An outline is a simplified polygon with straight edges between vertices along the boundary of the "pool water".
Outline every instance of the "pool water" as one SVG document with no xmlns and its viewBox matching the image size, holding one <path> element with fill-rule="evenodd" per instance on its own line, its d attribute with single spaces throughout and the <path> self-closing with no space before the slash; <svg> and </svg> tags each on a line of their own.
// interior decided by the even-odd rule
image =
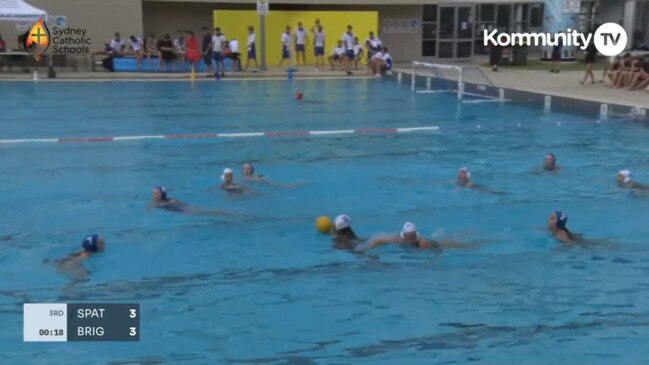
<svg viewBox="0 0 649 365">
<path fill-rule="evenodd" d="M 642 364 L 649 355 L 649 251 L 647 247 L 649 199 L 615 187 L 616 171 L 629 167 L 638 181 L 649 181 L 649 130 L 644 125 L 621 121 L 601 121 L 496 103 L 460 104 L 452 94 L 411 94 L 407 85 L 377 80 L 297 80 L 289 81 L 179 82 L 0 83 L 0 139 L 347 129 L 440 126 L 439 131 L 425 133 L 68 143 L 0 144 L 0 237 L 0 363 L 5 364 L 178 364 L 458 364 L 471 362 L 489 364 Z M 22 304 L 26 302 L 58 302 L 141 303 L 141 342 L 137 343 L 22 343 Z M 404 221 L 413 221 L 425 237 L 450 238 L 474 244 L 470 250 L 447 250 L 441 255 L 389 245 L 361 255 L 334 249 L 328 237 L 316 233 L 313 223 L 317 216 L 351 215 L 356 232 L 363 237 L 399 231 Z M 75 284 L 42 260 L 62 257 L 78 249 L 83 236 L 97 231 L 107 237 L 107 252 L 86 261 L 90 281 Z M 224 166 L 235 169 L 252 160 L 258 172 L 282 184 L 303 183 L 289 188 L 253 184 L 255 194 L 235 197 L 206 190 L 218 182 Z M 194 216 L 146 210 L 152 187 L 165 184 L 171 195 L 199 208 L 232 210 L 234 217 Z M 607 243 L 586 248 L 564 248 L 543 230 L 550 211 L 562 209 L 568 213 L 570 229 Z M 474 181 L 505 194 L 493 194 L 457 189 L 451 182 L 462 165 L 471 168 Z M 532 174 L 547 152 L 554 152 L 563 170 L 552 174 Z M 306 94 L 304 103 L 293 100 L 298 89 Z"/>
</svg>

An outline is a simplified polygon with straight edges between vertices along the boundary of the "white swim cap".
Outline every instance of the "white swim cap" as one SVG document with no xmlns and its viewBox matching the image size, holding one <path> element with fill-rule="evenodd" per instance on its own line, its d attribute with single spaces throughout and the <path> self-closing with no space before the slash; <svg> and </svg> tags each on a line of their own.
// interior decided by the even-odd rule
<svg viewBox="0 0 649 365">
<path fill-rule="evenodd" d="M 225 175 L 229 173 L 232 173 L 233 175 L 233 170 L 229 168 L 225 168 L 223 171 L 223 175 L 222 173 L 221 178 L 223 180 L 225 180 Z"/>
<path fill-rule="evenodd" d="M 630 181 L 632 176 L 632 174 L 630 170 L 622 170 L 618 172 L 620 173 L 619 174 L 623 176 L 624 178 L 623 182 L 626 183 Z"/>
<path fill-rule="evenodd" d="M 469 169 L 467 168 L 469 167 L 463 167 L 459 169 L 459 172 L 463 172 L 462 171 L 466 172 L 467 179 L 471 177 L 471 173 Z"/>
<path fill-rule="evenodd" d="M 340 215 L 336 217 L 334 221 L 335 229 L 338 230 L 351 227 L 351 219 L 346 215 Z"/>
<path fill-rule="evenodd" d="M 416 226 L 414 224 L 410 222 L 406 222 L 404 225 L 400 234 L 401 238 L 404 238 L 405 234 L 411 233 L 413 232 L 417 233 L 417 237 L 419 237 L 419 235 L 417 232 Z"/>
</svg>

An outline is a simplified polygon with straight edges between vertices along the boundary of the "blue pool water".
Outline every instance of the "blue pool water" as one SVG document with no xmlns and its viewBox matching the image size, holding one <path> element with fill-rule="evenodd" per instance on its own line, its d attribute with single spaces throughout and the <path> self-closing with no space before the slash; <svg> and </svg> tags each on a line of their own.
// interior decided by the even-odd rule
<svg viewBox="0 0 649 365">
<path fill-rule="evenodd" d="M 516 364 L 642 364 L 649 356 L 649 250 L 647 246 L 649 199 L 615 187 L 615 171 L 630 167 L 639 181 L 649 181 L 649 130 L 639 123 L 614 121 L 602 122 L 497 103 L 461 104 L 448 94 L 411 94 L 406 85 L 374 80 L 198 82 L 0 83 L 0 139 L 200 133 L 440 126 L 439 132 L 390 135 L 134 141 L 128 142 L 0 145 L 0 237 L 0 264 L 0 364 L 226 364 Z M 22 306 L 23 302 L 60 302 L 141 303 L 142 330 L 140 343 L 22 343 Z M 397 232 L 405 221 L 415 222 L 424 236 L 447 237 L 475 244 L 470 250 L 446 250 L 441 256 L 388 245 L 361 256 L 333 249 L 329 238 L 316 233 L 312 222 L 319 215 L 350 214 L 357 233 L 365 238 L 381 232 Z M 290 189 L 254 184 L 257 194 L 240 198 L 207 191 L 227 166 L 239 173 L 242 162 L 254 161 L 257 171 L 281 183 L 307 182 Z M 88 260 L 89 281 L 75 285 L 42 260 L 60 258 L 79 248 L 82 237 L 94 231 L 107 236 L 107 252 Z M 231 219 L 147 211 L 152 186 L 166 185 L 171 195 L 198 207 L 227 209 L 238 214 Z M 558 208 L 568 212 L 570 229 L 609 243 L 588 248 L 563 248 L 544 231 L 546 216 Z M 470 166 L 475 181 L 506 194 L 498 195 L 456 189 L 451 182 L 460 166 Z M 530 174 L 548 152 L 554 152 L 564 170 L 555 174 Z M 306 101 L 298 104 L 292 95 L 303 90 Z"/>
</svg>

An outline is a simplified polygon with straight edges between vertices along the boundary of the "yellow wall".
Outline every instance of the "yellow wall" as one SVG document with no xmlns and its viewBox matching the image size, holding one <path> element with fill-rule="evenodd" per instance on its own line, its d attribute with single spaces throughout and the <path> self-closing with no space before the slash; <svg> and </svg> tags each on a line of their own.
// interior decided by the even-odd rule
<svg viewBox="0 0 649 365">
<path fill-rule="evenodd" d="M 315 64 L 313 40 L 313 34 L 309 31 L 315 25 L 315 19 L 318 17 L 326 35 L 325 56 L 330 55 L 337 42 L 345 32 L 348 24 L 353 25 L 353 32 L 361 44 L 368 38 L 368 33 L 372 31 L 378 34 L 378 12 L 374 11 L 271 11 L 266 18 L 266 57 L 267 65 L 272 66 L 279 64 L 281 56 L 281 35 L 287 25 L 292 27 L 292 37 L 299 21 L 301 21 L 308 32 L 306 50 L 306 60 L 308 64 Z M 214 27 L 219 26 L 228 40 L 236 38 L 239 42 L 245 63 L 245 47 L 247 43 L 247 25 L 254 25 L 257 36 L 257 48 L 260 44 L 259 35 L 259 17 L 255 10 L 214 10 Z M 258 48 L 257 57 L 259 61 L 260 55 Z M 293 37 L 293 50 L 295 41 Z"/>
</svg>

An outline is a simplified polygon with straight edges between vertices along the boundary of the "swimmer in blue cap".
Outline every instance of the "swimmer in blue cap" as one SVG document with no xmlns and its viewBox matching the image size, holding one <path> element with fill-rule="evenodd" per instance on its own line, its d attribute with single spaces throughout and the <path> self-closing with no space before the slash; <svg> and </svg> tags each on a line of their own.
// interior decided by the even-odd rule
<svg viewBox="0 0 649 365">
<path fill-rule="evenodd" d="M 406 222 L 398 235 L 390 235 L 380 236 L 363 245 L 358 246 L 356 250 L 359 251 L 365 251 L 383 245 L 392 243 L 393 244 L 404 245 L 421 249 L 428 249 L 439 250 L 443 248 L 465 248 L 469 247 L 468 245 L 448 240 L 442 241 L 428 240 L 420 236 L 414 224 L 410 222 Z"/>
<path fill-rule="evenodd" d="M 106 243 L 103 237 L 97 234 L 92 234 L 84 238 L 81 242 L 81 246 L 82 250 L 71 254 L 64 258 L 56 260 L 56 264 L 63 268 L 68 267 L 74 264 L 77 264 L 93 255 L 97 253 L 103 252 L 106 248 Z"/>
<path fill-rule="evenodd" d="M 81 243 L 82 250 L 71 254 L 64 258 L 54 261 L 60 270 L 76 277 L 77 280 L 81 280 L 87 278 L 88 272 L 81 264 L 81 262 L 96 254 L 105 251 L 105 241 L 103 237 L 97 234 L 90 234 Z"/>
<path fill-rule="evenodd" d="M 582 241 L 582 234 L 575 234 L 569 231 L 566 226 L 568 218 L 567 214 L 561 211 L 556 211 L 551 213 L 548 219 L 547 223 L 548 229 L 553 236 L 558 240 L 564 243 L 578 243 Z"/>
<path fill-rule="evenodd" d="M 156 208 L 174 212 L 187 212 L 188 208 L 185 204 L 177 199 L 168 197 L 167 193 L 167 189 L 163 186 L 156 186 L 152 191 L 152 201 L 150 205 L 149 204 L 149 209 Z"/>
</svg>

